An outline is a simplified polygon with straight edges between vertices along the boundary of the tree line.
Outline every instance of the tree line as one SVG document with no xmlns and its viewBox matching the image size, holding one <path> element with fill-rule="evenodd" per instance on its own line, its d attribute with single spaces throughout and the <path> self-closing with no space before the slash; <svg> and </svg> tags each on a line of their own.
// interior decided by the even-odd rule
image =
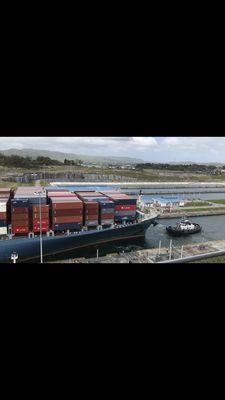
<svg viewBox="0 0 225 400">
<path fill-rule="evenodd" d="M 143 169 L 153 169 L 174 171 L 189 172 L 196 172 L 211 173 L 217 169 L 217 167 L 213 165 L 197 164 L 173 164 L 153 163 L 141 163 L 143 164 L 138 164 L 136 165 L 136 169 L 142 170 Z"/>
<path fill-rule="evenodd" d="M 35 159 L 32 158 L 28 156 L 24 157 L 16 155 L 13 155 L 7 156 L 1 153 L 0 154 L 0 165 L 2 166 L 20 168 L 39 168 L 45 166 L 62 166 L 64 165 L 79 166 L 83 163 L 82 162 L 81 160 L 68 160 L 65 158 L 63 162 L 54 159 L 48 158 L 50 157 L 39 156 Z"/>
</svg>

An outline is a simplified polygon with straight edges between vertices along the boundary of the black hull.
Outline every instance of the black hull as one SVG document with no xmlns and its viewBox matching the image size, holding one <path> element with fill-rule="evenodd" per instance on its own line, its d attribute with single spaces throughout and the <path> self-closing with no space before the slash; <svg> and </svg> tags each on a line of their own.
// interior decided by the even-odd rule
<svg viewBox="0 0 225 400">
<path fill-rule="evenodd" d="M 200 232 L 201 231 L 201 227 L 195 228 L 196 229 L 192 230 L 187 231 L 189 230 L 183 231 L 185 230 L 181 231 L 183 230 L 177 230 L 171 227 L 167 227 L 166 229 L 168 233 L 169 233 L 175 236 L 184 236 Z"/>
<path fill-rule="evenodd" d="M 145 236 L 145 232 L 151 224 L 155 223 L 154 219 L 152 218 L 138 223 L 120 227 L 105 229 L 101 231 L 96 231 L 82 232 L 68 236 L 50 237 L 43 237 L 42 244 L 43 242 L 43 259 L 45 262 L 45 257 L 52 256 L 60 256 L 65 255 L 74 250 L 96 245 L 100 244 L 104 244 L 117 241 L 135 238 L 140 238 Z M 18 253 L 18 262 L 25 261 L 29 261 L 40 262 L 40 238 L 35 238 L 31 239 L 23 238 L 24 239 L 6 240 L 0 242 L 0 262 L 11 262 L 11 256 L 12 252 Z"/>
</svg>

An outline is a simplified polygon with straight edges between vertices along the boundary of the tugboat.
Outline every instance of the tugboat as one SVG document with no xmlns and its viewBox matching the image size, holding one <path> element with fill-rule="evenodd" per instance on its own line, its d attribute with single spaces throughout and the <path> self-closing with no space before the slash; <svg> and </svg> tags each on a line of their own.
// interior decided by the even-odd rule
<svg viewBox="0 0 225 400">
<path fill-rule="evenodd" d="M 200 232 L 202 228 L 198 223 L 195 223 L 188 220 L 189 219 L 182 218 L 181 222 L 178 222 L 175 227 L 170 226 L 166 227 L 167 232 L 173 235 L 179 236 L 184 235 L 196 233 Z"/>
</svg>

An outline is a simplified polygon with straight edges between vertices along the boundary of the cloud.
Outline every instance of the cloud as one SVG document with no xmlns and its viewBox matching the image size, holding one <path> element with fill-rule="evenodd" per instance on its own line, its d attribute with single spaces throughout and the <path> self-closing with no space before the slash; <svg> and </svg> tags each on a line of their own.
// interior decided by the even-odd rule
<svg viewBox="0 0 225 400">
<path fill-rule="evenodd" d="M 23 148 L 46 149 L 54 151 L 59 151 L 98 155 L 116 155 L 120 156 L 124 155 L 129 156 L 135 156 L 135 152 L 144 150 L 145 148 L 157 145 L 156 139 L 150 137 L 146 138 L 147 137 L 61 137 L 56 137 L 1 137 L 0 150 L 14 148 L 22 149 Z"/>
<path fill-rule="evenodd" d="M 162 137 L 122 137 L 70 137 L 58 136 L 56 137 L 2 137 L 0 141 L 0 151 L 5 149 L 16 148 L 20 149 L 24 148 L 43 149 L 68 153 L 107 156 L 123 156 L 139 158 L 151 162 L 193 161 L 196 162 L 225 162 L 225 137 Z"/>
</svg>

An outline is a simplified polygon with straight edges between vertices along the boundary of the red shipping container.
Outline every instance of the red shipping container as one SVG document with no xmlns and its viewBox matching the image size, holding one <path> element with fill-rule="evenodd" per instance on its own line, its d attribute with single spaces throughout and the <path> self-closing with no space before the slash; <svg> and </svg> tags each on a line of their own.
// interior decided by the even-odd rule
<svg viewBox="0 0 225 400">
<path fill-rule="evenodd" d="M 40 214 L 38 213 L 34 213 L 30 216 L 34 219 L 38 219 L 37 218 L 39 219 L 40 218 Z M 49 218 L 49 213 L 41 213 L 41 218 L 44 219 Z"/>
<path fill-rule="evenodd" d="M 90 210 L 92 211 L 87 211 L 83 214 L 88 216 L 91 215 L 99 215 L 99 214 L 98 210 Z"/>
<path fill-rule="evenodd" d="M 102 221 L 104 219 L 114 219 L 115 214 L 102 214 L 101 217 Z"/>
<path fill-rule="evenodd" d="M 61 223 L 66 223 L 81 222 L 83 221 L 83 217 L 81 216 L 65 216 L 63 217 L 55 217 L 53 218 L 53 222 L 54 224 Z"/>
<path fill-rule="evenodd" d="M 77 209 L 73 210 L 75 209 L 67 209 L 63 210 L 54 210 L 53 213 L 54 216 L 68 216 L 72 215 L 76 216 L 77 215 L 81 215 L 83 214 L 83 210 L 81 209 L 82 210 Z"/>
<path fill-rule="evenodd" d="M 136 210 L 137 206 L 136 208 L 136 205 L 116 205 L 115 207 L 115 211 L 127 210 L 128 211 Z"/>
<path fill-rule="evenodd" d="M 68 209 L 83 209 L 83 203 L 81 202 L 70 202 L 66 203 L 66 202 L 64 203 L 52 203 L 52 209 L 54 210 L 58 210 L 56 209 L 60 210 L 61 208 L 61 210 Z"/>
<path fill-rule="evenodd" d="M 21 228 L 17 227 L 16 228 L 12 228 L 12 233 L 15 234 L 19 233 L 17 234 L 22 233 L 28 233 L 29 231 L 29 229 L 25 227 L 19 227 Z"/>
<path fill-rule="evenodd" d="M 34 221 L 36 222 L 30 225 L 33 227 L 36 227 L 34 226 L 39 227 L 40 227 L 40 222 L 38 221 Z M 48 220 L 48 222 L 47 223 L 47 221 L 43 223 L 42 222 L 42 227 L 46 227 L 50 225 Z"/>
<path fill-rule="evenodd" d="M 85 221 L 96 220 L 98 220 L 98 214 L 96 215 L 86 215 L 85 217 Z"/>
<path fill-rule="evenodd" d="M 12 224 L 12 225 L 17 227 L 21 226 L 21 227 L 25 226 L 29 226 L 29 220 L 21 221 L 23 220 L 18 221 L 14 221 L 13 219 Z"/>
<path fill-rule="evenodd" d="M 70 198 L 76 197 L 76 195 L 70 192 L 48 192 L 48 196 L 49 198 L 54 197 L 72 197 Z"/>
<path fill-rule="evenodd" d="M 41 208 L 41 212 L 44 213 L 48 213 L 49 211 L 49 205 L 42 205 Z M 39 213 L 39 206 L 35 206 L 33 205 L 32 209 L 33 213 Z"/>
<path fill-rule="evenodd" d="M 99 205 L 97 204 L 93 204 L 95 205 L 89 204 L 88 206 L 86 203 L 84 209 L 87 210 L 98 210 L 99 209 Z"/>
<path fill-rule="evenodd" d="M 12 216 L 12 220 L 16 221 L 20 221 L 29 220 L 29 215 L 27 214 L 13 214 Z"/>
<path fill-rule="evenodd" d="M 38 219 L 34 219 L 32 222 L 33 225 L 38 224 L 40 224 L 40 220 Z M 47 224 L 49 223 L 49 219 L 44 219 L 46 220 L 42 220 L 42 225 Z"/>
<path fill-rule="evenodd" d="M 6 219 L 6 212 L 0 212 L 0 220 L 2 220 Z"/>
<path fill-rule="evenodd" d="M 28 207 L 14 207 L 16 208 L 12 208 L 12 214 L 22 214 L 20 213 L 24 214 L 28 214 L 29 212 L 29 211 Z"/>
<path fill-rule="evenodd" d="M 38 228 L 34 228 L 31 230 L 35 233 L 40 233 L 40 228 L 36 227 Z M 49 226 L 48 228 L 42 228 L 42 232 L 47 232 L 49 230 Z"/>
</svg>

